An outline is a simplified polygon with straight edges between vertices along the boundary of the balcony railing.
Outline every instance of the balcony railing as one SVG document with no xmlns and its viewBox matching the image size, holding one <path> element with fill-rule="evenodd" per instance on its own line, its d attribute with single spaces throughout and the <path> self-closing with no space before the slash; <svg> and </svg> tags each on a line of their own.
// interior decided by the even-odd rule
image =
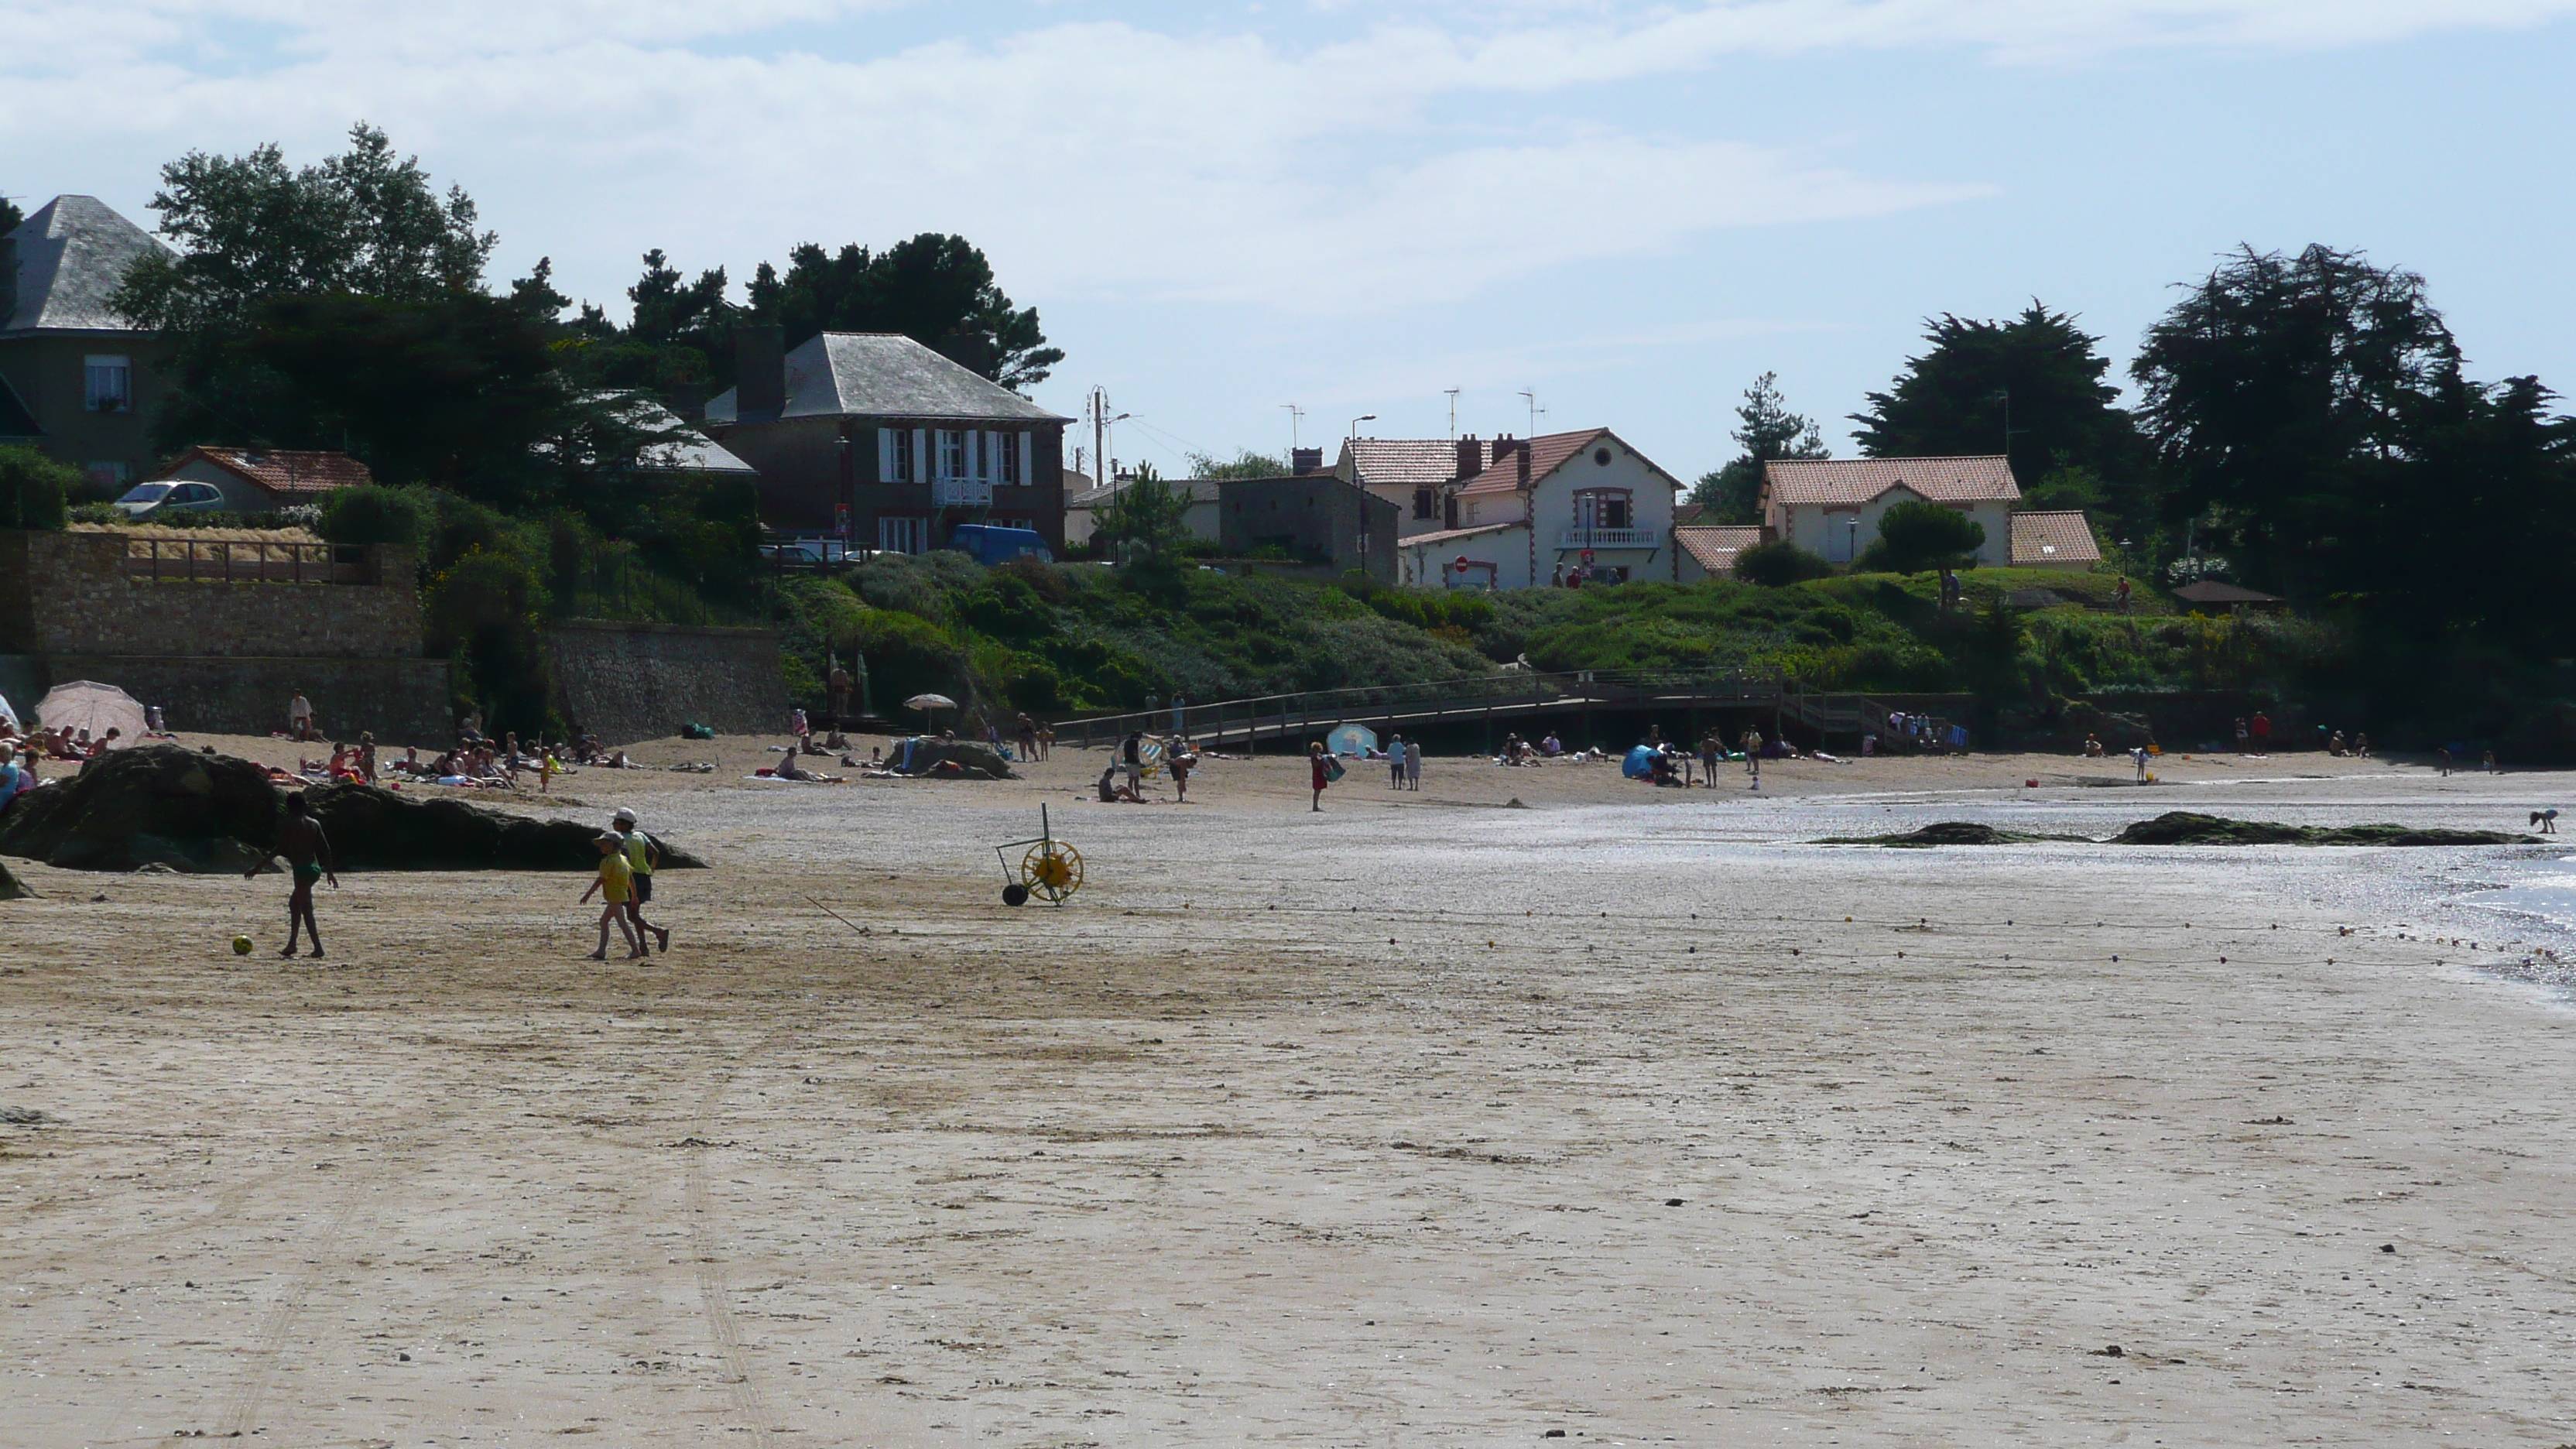
<svg viewBox="0 0 2576 1449">
<path fill-rule="evenodd" d="M 128 577 L 173 582 L 254 582 L 300 584 L 375 584 L 378 580 L 365 548 L 318 542 L 253 541 L 217 538 L 128 536 L 122 570 Z"/>
<path fill-rule="evenodd" d="M 1661 530 L 1573 526 L 1558 531 L 1556 547 L 1563 549 L 1611 549 L 1660 548 L 1663 542 Z"/>
<path fill-rule="evenodd" d="M 985 507 L 991 505 L 993 485 L 989 479 L 944 478 L 932 480 L 933 505 L 940 507 Z"/>
</svg>

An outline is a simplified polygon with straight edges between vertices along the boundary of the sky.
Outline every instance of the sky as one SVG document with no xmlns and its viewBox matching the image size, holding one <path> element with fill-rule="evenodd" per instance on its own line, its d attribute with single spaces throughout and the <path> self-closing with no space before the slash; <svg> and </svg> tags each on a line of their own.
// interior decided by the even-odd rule
<svg viewBox="0 0 2576 1449">
<path fill-rule="evenodd" d="M 1112 455 L 1178 472 L 1186 453 L 1333 444 L 1344 435 L 1445 436 L 1484 434 L 1608 426 L 1684 480 L 1725 463 L 1741 391 L 1765 370 L 1845 455 L 1852 414 L 1899 372 L 1930 316 L 2005 317 L 2033 301 L 2076 313 L 2123 370 L 2144 328 L 2228 250 L 2327 243 L 2422 272 L 2481 378 L 2532 373 L 2576 393 L 2576 147 L 2576 0 L 1270 0 L 1257 4 L 882 0 L 0 0 L 0 190 L 29 210 L 61 192 L 95 194 L 146 226 L 159 165 L 193 148 L 232 154 L 274 140 L 297 162 L 322 158 L 362 119 L 474 197 L 499 238 L 496 282 L 549 255 L 559 287 L 620 313 L 646 248 L 741 281 L 800 242 L 886 244 L 926 230 L 968 236 L 1068 357 L 1033 397 L 1071 417 L 1096 384 L 1120 413 Z"/>
</svg>

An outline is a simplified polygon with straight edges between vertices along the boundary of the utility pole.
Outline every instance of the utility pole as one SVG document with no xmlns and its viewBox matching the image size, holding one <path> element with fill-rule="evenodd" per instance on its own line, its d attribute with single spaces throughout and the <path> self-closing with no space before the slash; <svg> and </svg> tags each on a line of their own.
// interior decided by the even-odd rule
<svg viewBox="0 0 2576 1449">
<path fill-rule="evenodd" d="M 1449 438 L 1453 443 L 1456 439 L 1456 415 L 1457 403 L 1461 389 L 1452 387 L 1444 390 L 1449 402 Z"/>
<path fill-rule="evenodd" d="M 1095 385 L 1091 392 L 1089 408 L 1094 426 L 1094 441 L 1092 459 L 1098 474 L 1095 478 L 1095 485 L 1106 485 L 1111 481 L 1107 475 L 1105 445 L 1107 402 L 1105 388 Z"/>
</svg>

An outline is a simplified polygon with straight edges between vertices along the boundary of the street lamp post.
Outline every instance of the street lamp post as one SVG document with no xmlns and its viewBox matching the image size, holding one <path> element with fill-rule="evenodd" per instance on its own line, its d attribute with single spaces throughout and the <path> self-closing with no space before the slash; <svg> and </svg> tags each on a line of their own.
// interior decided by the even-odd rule
<svg viewBox="0 0 2576 1449">
<path fill-rule="evenodd" d="M 1351 422 L 1347 437 L 1354 440 L 1356 436 L 1356 424 L 1361 421 L 1372 421 L 1377 419 L 1377 415 L 1370 414 L 1354 418 Z"/>
</svg>

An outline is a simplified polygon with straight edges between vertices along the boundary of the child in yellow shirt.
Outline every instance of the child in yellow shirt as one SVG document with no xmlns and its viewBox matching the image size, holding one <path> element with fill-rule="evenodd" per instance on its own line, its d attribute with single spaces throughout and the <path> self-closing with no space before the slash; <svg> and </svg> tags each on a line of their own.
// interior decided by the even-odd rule
<svg viewBox="0 0 2576 1449">
<path fill-rule="evenodd" d="M 602 853 L 597 878 L 580 899 L 586 905 L 594 892 L 602 895 L 604 907 L 599 923 L 599 943 L 589 959 L 604 961 L 610 927 L 612 922 L 629 947 L 627 959 L 634 959 L 645 954 L 633 928 L 628 924 L 626 906 L 633 890 L 633 873 L 623 849 L 623 838 L 612 832 L 604 832 L 595 839 Z"/>
</svg>

